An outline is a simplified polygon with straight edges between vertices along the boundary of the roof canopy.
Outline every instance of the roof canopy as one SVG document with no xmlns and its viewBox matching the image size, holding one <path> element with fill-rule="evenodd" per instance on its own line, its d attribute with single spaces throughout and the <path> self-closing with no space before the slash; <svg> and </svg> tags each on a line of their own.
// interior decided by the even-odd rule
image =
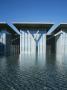
<svg viewBox="0 0 67 90">
<path fill-rule="evenodd" d="M 17 23 L 13 23 L 13 24 L 17 29 L 18 30 L 22 29 L 20 30 L 24 29 L 22 30 L 29 30 L 27 29 L 31 30 L 35 29 L 34 30 L 38 29 L 45 30 L 48 32 L 48 31 L 53 25 L 54 24 L 44 23 L 39 23 L 33 22 L 35 23 L 30 22 L 29 24 L 29 22 L 25 23 L 21 22 L 22 23 L 19 22 L 15 22 Z M 11 26 L 4 22 L 0 22 L 0 31 L 5 30 L 9 32 L 10 33 L 15 34 L 16 32 Z"/>
<path fill-rule="evenodd" d="M 5 30 L 9 32 L 10 33 L 15 34 L 16 33 L 7 23 L 1 22 L 0 23 L 0 31 Z"/>
<path fill-rule="evenodd" d="M 42 29 L 47 31 L 51 28 L 53 24 L 43 23 L 24 23 L 20 22 L 22 23 L 13 23 L 15 27 L 19 30 L 23 30 L 27 29 L 31 30 L 32 29 L 36 30 L 37 29 L 41 29 L 42 31 Z"/>
<path fill-rule="evenodd" d="M 63 23 L 65 24 L 60 24 L 52 33 L 52 34 L 56 34 L 58 32 L 62 30 L 67 30 L 67 24 Z"/>
</svg>

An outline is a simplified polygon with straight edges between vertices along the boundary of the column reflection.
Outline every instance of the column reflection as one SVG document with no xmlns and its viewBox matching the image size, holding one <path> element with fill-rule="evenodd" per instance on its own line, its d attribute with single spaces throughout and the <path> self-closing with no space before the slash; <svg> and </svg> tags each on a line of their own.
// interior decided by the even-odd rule
<svg viewBox="0 0 67 90">
<path fill-rule="evenodd" d="M 46 57 L 46 34 L 45 33 L 43 34 L 42 35 L 38 43 L 38 45 L 36 45 L 36 43 L 32 35 L 31 34 L 24 31 L 22 31 L 20 39 L 20 45 L 21 43 L 20 48 L 21 46 L 20 53 L 20 66 L 23 66 L 23 64 L 26 66 L 30 66 L 31 65 L 32 66 L 36 64 L 38 64 L 40 66 L 44 66 L 45 65 Z M 39 33 L 36 35 L 38 36 L 41 34 Z"/>
</svg>

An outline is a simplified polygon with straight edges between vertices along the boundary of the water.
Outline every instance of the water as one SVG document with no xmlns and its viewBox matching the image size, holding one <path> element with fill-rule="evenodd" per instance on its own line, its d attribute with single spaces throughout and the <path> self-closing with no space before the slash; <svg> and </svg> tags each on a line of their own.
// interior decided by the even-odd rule
<svg viewBox="0 0 67 90">
<path fill-rule="evenodd" d="M 47 56 L 44 54 L 22 54 L 24 55 L 19 55 L 4 57 L 0 57 L 0 90 L 67 90 L 67 60 L 66 58 L 61 56 L 62 55 L 48 54 Z"/>
</svg>

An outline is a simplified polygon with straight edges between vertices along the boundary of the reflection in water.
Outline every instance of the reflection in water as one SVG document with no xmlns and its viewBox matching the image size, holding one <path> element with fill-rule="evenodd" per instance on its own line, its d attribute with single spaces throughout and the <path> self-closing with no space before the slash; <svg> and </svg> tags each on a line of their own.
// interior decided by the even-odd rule
<svg viewBox="0 0 67 90">
<path fill-rule="evenodd" d="M 45 64 L 46 59 L 46 55 L 44 53 L 40 54 L 38 52 L 37 50 L 36 53 L 32 53 L 34 54 L 30 53 L 32 54 L 28 53 L 24 54 L 26 53 L 22 54 L 20 54 L 20 57 L 19 62 L 21 69 L 24 64 L 25 68 L 27 65 L 27 69 L 30 65 L 31 68 L 31 66 L 35 66 L 38 65 L 43 67 Z"/>
<path fill-rule="evenodd" d="M 61 52 L 61 55 L 57 53 L 56 56 L 56 64 L 58 68 L 62 69 L 63 64 L 64 60 L 64 56 Z"/>
<path fill-rule="evenodd" d="M 0 71 L 4 72 L 5 70 L 6 72 L 7 68 L 6 57 L 0 57 Z M 1 71 L 1 69 L 2 69 L 2 70 Z"/>
<path fill-rule="evenodd" d="M 45 90 L 43 89 L 48 90 L 66 90 L 67 88 L 67 60 L 64 58 L 58 55 L 58 56 L 54 54 L 50 55 L 50 54 L 46 56 L 46 54 L 42 53 L 42 54 L 37 51 L 38 52 L 31 54 L 33 53 L 27 53 L 21 54 L 18 56 L 17 56 L 1 57 L 0 60 L 0 90 L 5 90 L 6 87 L 6 90 Z"/>
<path fill-rule="evenodd" d="M 66 63 L 67 53 L 67 33 L 63 31 L 62 30 L 62 34 L 56 36 L 56 63 L 58 68 L 62 69 L 63 63 Z"/>
</svg>

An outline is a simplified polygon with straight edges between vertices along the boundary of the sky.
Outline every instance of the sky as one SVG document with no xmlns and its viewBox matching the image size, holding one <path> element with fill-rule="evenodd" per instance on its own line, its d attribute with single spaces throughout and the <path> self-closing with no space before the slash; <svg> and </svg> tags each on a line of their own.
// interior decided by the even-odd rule
<svg viewBox="0 0 67 90">
<path fill-rule="evenodd" d="M 61 23 L 59 22 L 63 23 L 62 22 L 66 23 L 67 21 L 67 0 L 0 0 L 0 22 L 44 22 L 57 23 Z"/>
</svg>

